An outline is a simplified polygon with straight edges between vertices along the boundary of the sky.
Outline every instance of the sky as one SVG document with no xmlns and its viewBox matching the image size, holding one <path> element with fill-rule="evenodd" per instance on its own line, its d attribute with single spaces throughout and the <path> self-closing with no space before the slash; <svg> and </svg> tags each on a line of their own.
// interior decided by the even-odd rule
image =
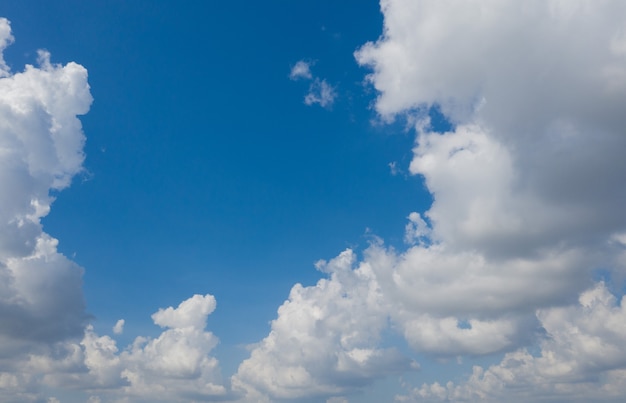
<svg viewBox="0 0 626 403">
<path fill-rule="evenodd" d="M 167 1 L 50 2 L 6 0 L 0 6 L 0 398 L 7 402 L 299 402 L 303 403 L 520 401 L 619 401 L 626 393 L 626 216 L 623 212 L 626 201 L 626 3 L 621 1 L 545 0 L 402 0 L 177 2 Z"/>
</svg>

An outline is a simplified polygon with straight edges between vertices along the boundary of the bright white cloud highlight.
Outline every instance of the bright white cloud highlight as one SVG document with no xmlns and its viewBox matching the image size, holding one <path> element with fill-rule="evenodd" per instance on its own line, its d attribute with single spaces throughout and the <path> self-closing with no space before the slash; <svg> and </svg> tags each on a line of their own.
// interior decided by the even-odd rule
<svg viewBox="0 0 626 403">
<path fill-rule="evenodd" d="M 270 401 L 281 399 L 293 400 L 341 394 L 369 384 L 378 377 L 414 369 L 416 364 L 403 357 L 394 349 L 382 349 L 377 347 L 381 332 L 386 326 L 386 305 L 371 269 L 366 263 L 354 269 L 355 255 L 351 250 L 346 250 L 333 260 L 316 264 L 319 270 L 330 275 L 330 279 L 322 279 L 315 286 L 306 287 L 296 284 L 292 289 L 288 300 L 278 309 L 278 318 L 272 322 L 270 334 L 253 348 L 250 358 L 242 363 L 232 381 L 233 387 L 245 394 L 245 401 L 254 401 L 261 396 L 268 396 Z"/>
<path fill-rule="evenodd" d="M 91 393 L 93 398 L 100 398 L 108 401 L 122 397 L 128 398 L 132 401 L 172 401 L 189 400 L 208 401 L 229 399 L 228 392 L 222 381 L 218 361 L 210 354 L 219 341 L 216 336 L 205 330 L 208 315 L 215 309 L 215 298 L 210 295 L 196 295 L 184 301 L 176 308 L 161 309 L 153 315 L 154 323 L 166 329 L 157 338 L 137 337 L 131 345 L 121 351 L 114 340 L 108 336 L 98 336 L 91 325 L 86 327 L 83 339 L 79 342 L 57 343 L 54 354 L 31 355 L 24 372 L 38 378 L 40 383 L 51 387 L 81 389 Z"/>
</svg>

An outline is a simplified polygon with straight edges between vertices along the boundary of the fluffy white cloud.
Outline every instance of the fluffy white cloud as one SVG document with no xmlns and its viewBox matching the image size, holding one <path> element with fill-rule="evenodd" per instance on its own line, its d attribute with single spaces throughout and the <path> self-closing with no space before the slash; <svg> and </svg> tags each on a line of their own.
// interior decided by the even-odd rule
<svg viewBox="0 0 626 403">
<path fill-rule="evenodd" d="M 78 343 L 66 342 L 56 344 L 54 352 L 37 355 L 32 353 L 22 372 L 39 379 L 39 383 L 50 387 L 80 389 L 91 392 L 94 398 L 109 400 L 124 396 L 132 401 L 200 401 L 223 400 L 229 398 L 228 391 L 222 381 L 218 361 L 209 354 L 219 341 L 212 333 L 205 330 L 207 317 L 215 308 L 215 298 L 210 295 L 196 295 L 184 301 L 176 308 L 171 307 L 157 312 L 152 316 L 155 324 L 166 328 L 157 338 L 137 337 L 131 345 L 120 351 L 115 340 L 108 336 L 98 336 L 91 325 L 86 327 L 83 339 Z"/>
<path fill-rule="evenodd" d="M 292 401 L 302 398 L 318 397 L 341 394 L 363 386 L 382 376 L 393 373 L 414 369 L 416 364 L 403 357 L 393 349 L 382 349 L 378 347 L 381 332 L 387 325 L 387 307 L 370 267 L 365 264 L 354 268 L 355 256 L 351 250 L 347 250 L 329 262 L 320 261 L 317 265 L 319 270 L 329 274 L 331 278 L 320 280 L 315 286 L 305 287 L 298 284 L 293 287 L 288 300 L 278 309 L 278 318 L 272 322 L 270 334 L 253 348 L 250 357 L 241 364 L 232 381 L 233 387 L 245 394 L 245 401 L 253 401 L 261 396 L 269 396 L 270 400 L 285 399 Z"/>
<path fill-rule="evenodd" d="M 394 0 L 381 2 L 385 18 L 385 35 L 377 42 L 366 45 L 357 52 L 358 61 L 375 69 L 369 79 L 381 93 L 375 108 L 386 117 L 416 108 L 440 105 L 446 116 L 459 125 L 455 130 L 444 135 L 422 132 L 418 139 L 411 171 L 424 177 L 436 200 L 428 215 L 436 228 L 436 236 L 460 247 L 475 247 L 490 253 L 519 253 L 560 243 L 588 243 L 626 226 L 624 216 L 617 213 L 626 200 L 626 191 L 619 184 L 626 169 L 621 153 L 626 143 L 621 131 L 626 121 L 619 108 L 626 100 L 626 87 L 616 81 L 620 73 L 607 75 L 607 70 L 625 69 L 626 55 L 617 50 L 623 41 L 625 4 L 619 1 L 603 1 L 598 4 L 581 1 L 541 1 L 519 2 L 469 1 L 461 5 L 447 1 L 411 1 Z"/>
<path fill-rule="evenodd" d="M 462 120 L 486 99 L 484 114 L 491 123 L 513 121 L 543 125 L 574 110 L 582 112 L 581 118 L 601 114 L 614 114 L 617 106 L 611 102 L 623 97 L 621 83 L 615 80 L 624 72 L 624 14 L 626 5 L 618 0 L 606 0 L 599 2 L 550 0 L 533 0 L 525 2 L 486 0 L 474 0 L 459 4 L 450 0 L 441 1 L 381 0 L 381 8 L 385 17 L 383 37 L 379 41 L 365 45 L 357 53 L 358 61 L 375 69 L 369 79 L 381 93 L 376 106 L 381 114 L 388 116 L 427 104 L 439 103 L 447 115 L 458 121 Z M 601 102 L 588 110 L 590 97 Z"/>
<path fill-rule="evenodd" d="M 97 335 L 87 321 L 82 293 L 82 269 L 57 251 L 58 241 L 42 231 L 41 218 L 48 214 L 53 199 L 48 192 L 69 187 L 72 177 L 82 170 L 84 138 L 77 115 L 86 113 L 92 100 L 87 81 L 87 70 L 74 62 L 64 66 L 52 64 L 48 53 L 39 51 L 39 67 L 27 66 L 24 72 L 12 74 L 0 57 L 0 227 L 0 375 L 0 400 L 8 402 L 44 401 L 42 387 L 81 389 L 94 392 L 91 401 L 99 401 L 98 393 L 103 393 L 103 398 L 125 396 L 135 401 L 158 401 L 223 399 L 228 392 L 222 383 L 217 360 L 209 354 L 219 340 L 205 329 L 207 317 L 216 307 L 214 296 L 196 295 L 176 307 L 160 310 L 153 315 L 154 323 L 166 329 L 155 339 L 138 337 L 131 347 L 120 352 L 114 339 Z M 0 51 L 12 41 L 8 20 L 0 18 Z M 124 321 L 120 319 L 114 327 L 114 334 L 122 333 Z"/>
<path fill-rule="evenodd" d="M 486 369 L 475 367 L 466 382 L 458 385 L 450 382 L 444 386 L 437 384 L 425 384 L 418 388 L 414 388 L 406 395 L 397 397 L 397 401 L 536 401 L 540 400 L 579 401 L 621 401 L 626 391 L 626 355 L 623 346 L 626 341 L 626 300 L 622 298 L 621 303 L 609 292 L 605 284 L 601 283 L 581 294 L 577 304 L 565 307 L 546 308 L 537 312 L 537 316 L 547 333 L 538 355 L 532 355 L 525 348 L 505 355 L 501 362 Z"/>
<path fill-rule="evenodd" d="M 407 251 L 398 251 L 376 243 L 365 251 L 363 261 L 322 282 L 313 287 L 294 287 L 288 301 L 281 308 L 268 337 L 256 346 L 233 380 L 268 396 L 290 398 L 323 392 L 307 385 L 325 385 L 324 393 L 344 394 L 340 382 L 320 382 L 317 370 L 333 373 L 333 367 L 307 351 L 331 351 L 338 357 L 346 347 L 317 333 L 316 321 L 323 323 L 340 314 L 324 311 L 366 285 L 376 290 L 377 307 L 362 303 L 345 310 L 354 318 L 389 320 L 414 350 L 437 356 L 474 355 L 508 352 L 501 365 L 476 372 L 465 387 L 426 385 L 411 397 L 459 400 L 506 396 L 523 400 L 542 386 L 541 377 L 513 373 L 511 368 L 544 365 L 547 372 L 565 371 L 569 376 L 555 378 L 549 393 L 566 399 L 577 394 L 604 400 L 620 394 L 626 364 L 615 351 L 626 336 L 624 327 L 589 322 L 594 318 L 618 324 L 622 310 L 598 289 L 583 291 L 593 285 L 592 272 L 600 267 L 623 277 L 626 261 L 622 239 L 626 229 L 623 207 L 626 203 L 625 116 L 621 109 L 626 103 L 625 3 L 615 0 L 597 2 L 548 0 L 515 1 L 381 0 L 385 28 L 380 40 L 365 45 L 355 53 L 358 63 L 374 70 L 368 79 L 379 92 L 375 110 L 387 121 L 401 114 L 416 122 L 416 140 L 410 173 L 422 176 L 435 201 L 426 213 L 411 215 L 406 229 Z M 433 133 L 426 115 L 436 106 L 454 126 L 446 133 Z M 344 323 L 329 334 L 380 334 L 381 328 L 368 324 L 351 330 Z M 537 343 L 545 332 L 552 337 L 541 342 L 542 357 L 534 357 L 522 349 Z M 606 301 L 597 305 L 569 305 L 580 296 L 581 300 Z M 600 385 L 587 382 L 593 376 L 602 378 Z M 501 395 L 491 391 L 501 387 Z"/>
<path fill-rule="evenodd" d="M 58 241 L 42 231 L 41 218 L 48 214 L 53 199 L 48 192 L 62 189 L 69 185 L 72 177 L 82 170 L 84 136 L 77 116 L 87 112 L 92 101 L 87 80 L 87 71 L 75 62 L 62 65 L 51 64 L 49 53 L 39 51 L 39 67 L 27 65 L 23 72 L 12 73 L 0 56 L 0 296 L 0 381 L 4 386 L 2 396 L 3 401 L 29 401 L 36 398 L 36 380 L 31 373 L 20 371 L 29 354 L 43 351 L 52 343 L 81 335 L 87 318 L 82 293 L 82 269 L 57 251 Z M 0 52 L 13 41 L 9 21 L 0 17 Z"/>
<path fill-rule="evenodd" d="M 310 288 L 296 284 L 271 325 L 270 334 L 255 345 L 230 382 L 243 401 L 338 399 L 388 374 L 416 369 L 416 364 L 384 346 L 383 332 L 390 327 L 402 334 L 413 350 L 440 357 L 505 353 L 502 363 L 484 369 L 477 366 L 464 384 L 436 383 L 415 388 L 397 400 L 454 400 L 613 399 L 626 393 L 626 360 L 621 347 L 626 340 L 624 308 L 602 283 L 593 287 L 591 272 L 600 267 L 623 277 L 626 266 L 625 232 L 626 168 L 623 106 L 626 102 L 626 3 L 618 1 L 509 0 L 381 0 L 386 25 L 381 38 L 356 52 L 357 62 L 374 70 L 368 79 L 379 92 L 375 108 L 385 120 L 402 114 L 418 121 L 410 173 L 422 176 L 435 201 L 427 212 L 410 214 L 405 233 L 409 249 L 398 251 L 375 242 L 358 262 L 350 249 L 317 268 L 329 276 Z M 28 66 L 23 73 L 12 74 L 0 58 L 0 287 L 0 319 L 9 325 L 0 329 L 3 358 L 0 383 L 9 401 L 36 400 L 36 385 L 87 388 L 97 398 L 123 393 L 136 401 L 224 399 L 231 397 L 219 374 L 218 362 L 210 354 L 218 339 L 205 329 L 207 317 L 216 307 L 212 296 L 197 296 L 152 315 L 154 323 L 166 329 L 156 338 L 140 338 L 120 353 L 115 340 L 86 328 L 82 342 L 66 341 L 83 329 L 85 316 L 80 289 L 80 269 L 56 251 L 56 241 L 42 231 L 40 220 L 50 209 L 50 189 L 63 189 L 81 168 L 83 137 L 76 115 L 86 112 L 91 101 L 84 68 L 75 64 L 51 65 L 47 53 L 40 53 L 40 68 Z M 305 103 L 330 107 L 336 96 L 335 88 L 310 72 L 310 64 L 296 63 L 289 77 L 311 80 Z M 454 126 L 446 133 L 433 133 L 425 116 L 431 107 L 438 107 Z M 0 19 L 0 50 L 12 42 L 8 21 Z"/>
<path fill-rule="evenodd" d="M 364 45 L 356 54 L 358 62 L 374 69 L 368 80 L 380 91 L 375 107 L 385 120 L 406 112 L 419 122 L 410 173 L 422 176 L 435 201 L 425 215 L 430 227 L 419 216 L 412 217 L 407 229 L 407 240 L 420 242 L 420 234 L 429 233 L 428 241 L 400 253 L 378 248 L 369 254 L 383 294 L 395 308 L 390 315 L 414 349 L 439 355 L 478 354 L 500 351 L 530 344 L 540 328 L 554 336 L 557 331 L 546 315 L 553 315 L 591 285 L 592 271 L 602 267 L 624 277 L 623 245 L 618 241 L 626 226 L 622 209 L 626 202 L 624 149 L 626 116 L 619 109 L 626 102 L 623 2 L 547 1 L 469 1 L 461 4 L 449 1 L 382 0 L 380 4 L 386 20 L 383 36 L 376 42 Z M 595 334 L 596 345 L 569 344 L 570 354 L 584 356 L 585 348 L 600 349 L 626 336 L 626 329 L 615 329 L 613 334 Z M 447 133 L 431 133 L 425 112 L 436 105 L 455 126 Z M 413 395 L 472 400 L 483 396 L 452 393 L 437 383 L 418 390 Z M 520 400 L 542 382 L 540 377 L 518 377 L 515 387 Z M 584 310 L 574 309 L 558 324 L 565 329 L 579 326 Z M 589 386 L 573 378 L 563 378 L 552 392 L 556 393 Z M 607 388 L 620 384 L 618 375 L 626 366 L 621 360 L 612 366 Z M 520 351 L 506 355 L 504 363 L 516 365 Z M 546 357 L 556 357 L 555 348 L 542 343 Z M 555 360 L 554 368 L 570 365 L 564 356 Z M 492 380 L 492 372 L 479 376 L 483 386 Z M 604 370 L 597 367 L 587 373 L 600 376 Z"/>
<path fill-rule="evenodd" d="M 117 321 L 112 330 L 113 330 L 113 333 L 118 335 L 123 333 L 123 332 L 125 321 L 124 319 L 121 319 Z"/>
</svg>

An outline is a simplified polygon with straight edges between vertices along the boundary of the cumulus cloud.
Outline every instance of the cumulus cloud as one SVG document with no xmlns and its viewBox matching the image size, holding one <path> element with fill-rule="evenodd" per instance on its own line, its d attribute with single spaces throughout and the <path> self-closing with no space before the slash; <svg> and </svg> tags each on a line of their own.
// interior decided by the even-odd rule
<svg viewBox="0 0 626 403">
<path fill-rule="evenodd" d="M 401 399 L 525 399 L 547 388 L 546 397 L 608 399 L 623 393 L 625 363 L 616 349 L 626 336 L 620 317 L 623 311 L 602 285 L 594 285 L 593 272 L 600 267 L 623 279 L 626 260 L 624 252 L 626 189 L 625 135 L 626 117 L 621 110 L 626 100 L 625 3 L 616 0 L 591 3 L 583 1 L 489 1 L 381 0 L 385 31 L 378 41 L 366 44 L 355 53 L 358 62 L 372 71 L 368 78 L 379 94 L 374 107 L 385 121 L 402 115 L 415 124 L 416 140 L 409 172 L 422 177 L 434 200 L 427 212 L 411 214 L 404 234 L 409 249 L 398 251 L 375 241 L 352 266 L 312 287 L 295 286 L 288 300 L 280 309 L 269 336 L 259 343 L 234 379 L 250 388 L 274 397 L 291 397 L 292 386 L 313 384 L 319 367 L 332 374 L 332 366 L 293 351 L 307 351 L 319 342 L 313 320 L 323 323 L 334 315 L 318 315 L 283 330 L 281 322 L 298 323 L 292 311 L 309 312 L 332 305 L 363 286 L 363 273 L 367 272 L 368 289 L 376 291 L 376 309 L 363 302 L 347 309 L 354 318 L 366 312 L 386 325 L 335 329 L 336 334 L 369 334 L 391 324 L 415 351 L 438 357 L 505 353 L 502 363 L 485 370 L 478 368 L 464 385 L 437 383 L 415 389 Z M 427 116 L 430 108 L 438 108 L 453 127 L 444 133 L 433 132 Z M 274 383 L 260 374 L 277 373 L 278 368 L 291 368 L 288 380 Z M 345 395 L 339 381 L 328 384 L 324 392 Z M 319 351 L 344 351 L 331 338 Z M 279 352 L 282 336 L 296 344 Z M 525 349 L 539 346 L 540 356 L 533 356 Z M 326 290 L 331 284 L 342 292 L 330 293 Z"/>
<path fill-rule="evenodd" d="M 154 323 L 166 329 L 156 338 L 138 337 L 130 347 L 121 352 L 111 337 L 97 335 L 87 320 L 82 292 L 82 269 L 57 251 L 58 241 L 42 231 L 41 218 L 47 215 L 54 199 L 49 192 L 61 190 L 70 185 L 72 177 L 82 171 L 84 138 L 77 115 L 86 113 L 92 101 L 85 68 L 75 63 L 63 65 L 52 64 L 48 52 L 39 51 L 38 67 L 28 65 L 23 72 L 12 74 L 0 57 L 0 227 L 0 399 L 7 402 L 44 401 L 43 387 L 80 389 L 95 392 L 89 401 L 100 401 L 99 394 L 130 397 L 135 401 L 211 400 L 224 397 L 227 389 L 222 384 L 217 360 L 209 354 L 219 340 L 205 329 L 207 317 L 216 307 L 214 296 L 196 295 L 177 306 L 160 310 L 153 315 Z M 10 26 L 6 19 L 0 19 L 0 51 L 13 41 Z M 124 319 L 115 324 L 113 332 L 118 335 L 123 331 Z M 58 401 L 54 396 L 47 401 Z"/>
<path fill-rule="evenodd" d="M 216 336 L 205 330 L 207 317 L 215 308 L 215 298 L 210 295 L 196 295 L 184 301 L 176 308 L 172 307 L 156 312 L 153 316 L 154 323 L 166 329 L 157 338 L 137 337 L 131 345 L 121 351 L 111 337 L 98 335 L 91 325 L 87 326 L 81 341 L 58 343 L 55 347 L 56 354 L 31 355 L 23 371 L 38 379 L 38 383 L 51 387 L 77 389 L 92 392 L 92 398 L 109 400 L 123 396 L 134 401 L 201 401 L 224 400 L 229 398 L 227 389 L 222 381 L 218 360 L 209 354 L 219 342 Z"/>
<path fill-rule="evenodd" d="M 382 0 L 381 7 L 385 17 L 384 35 L 376 42 L 366 44 L 355 53 L 358 62 L 373 69 L 369 79 L 379 92 L 375 108 L 387 121 L 402 113 L 417 119 L 414 156 L 410 166 L 410 173 L 422 176 L 435 201 L 425 215 L 432 227 L 426 228 L 416 216 L 407 227 L 408 241 L 428 228 L 430 244 L 417 245 L 400 254 L 382 250 L 377 272 L 383 293 L 400 306 L 391 314 L 413 349 L 439 355 L 476 354 L 503 351 L 530 344 L 544 332 L 553 336 L 552 343 L 559 343 L 545 312 L 559 312 L 592 284 L 592 271 L 602 266 L 621 276 L 624 270 L 623 251 L 615 242 L 626 226 L 622 210 L 626 197 L 622 183 L 626 168 L 621 150 L 626 149 L 626 139 L 622 132 L 626 120 L 618 108 L 626 101 L 623 42 L 625 4 L 616 0 L 599 3 L 550 1 L 514 2 L 472 1 L 459 4 L 447 1 Z M 425 112 L 437 106 L 454 126 L 448 133 L 431 132 Z M 438 383 L 419 390 L 416 395 L 454 399 L 474 399 L 483 395 L 464 396 L 450 393 Z M 568 307 L 570 314 L 559 326 L 577 326 L 583 311 Z M 554 393 L 575 387 L 575 378 L 563 378 Z M 541 379 L 525 377 L 515 386 L 533 389 Z M 544 353 L 555 360 L 554 368 L 571 365 L 551 350 Z M 597 348 L 617 335 L 596 334 Z M 571 354 L 584 353 L 583 344 L 570 345 Z M 622 371 L 625 363 L 619 362 L 611 369 Z M 478 377 L 488 383 L 490 376 Z"/>
<path fill-rule="evenodd" d="M 407 115 L 417 126 L 410 173 L 421 176 L 434 199 L 428 211 L 411 214 L 405 230 L 406 250 L 396 250 L 376 240 L 359 259 L 351 249 L 316 267 L 327 276 L 311 287 L 295 284 L 264 339 L 254 345 L 230 382 L 243 401 L 328 399 L 335 401 L 389 374 L 418 369 L 418 365 L 383 343 L 388 328 L 399 333 L 414 351 L 438 357 L 503 353 L 501 362 L 486 369 L 477 366 L 464 382 L 426 384 L 396 398 L 401 401 L 455 400 L 616 399 L 625 393 L 626 376 L 624 300 L 610 294 L 607 284 L 593 282 L 593 272 L 600 267 L 620 279 L 625 275 L 626 168 L 623 106 L 626 102 L 626 3 L 616 0 L 596 2 L 549 0 L 514 1 L 382 0 L 384 35 L 356 51 L 357 62 L 373 71 L 367 78 L 379 93 L 375 107 L 384 120 Z M 4 363 L 0 384 L 16 402 L 36 399 L 36 385 L 87 388 L 94 396 L 119 393 L 141 400 L 204 400 L 232 398 L 220 377 L 217 360 L 210 355 L 218 339 L 205 329 L 207 317 L 216 308 L 213 296 L 200 294 L 151 316 L 155 324 L 165 329 L 157 338 L 139 338 L 123 352 L 109 336 L 98 336 L 86 323 L 80 288 L 80 269 L 56 251 L 56 241 L 42 231 L 40 219 L 48 213 L 52 200 L 48 191 L 65 188 L 81 169 L 83 137 L 76 115 L 87 112 L 91 99 L 84 68 L 76 64 L 54 65 L 43 51 L 38 66 L 13 75 L 0 58 L 0 206 L 0 319 L 12 325 L 0 328 L 2 352 L 29 358 Z M 337 94 L 332 86 L 311 73 L 308 63 L 294 65 L 289 78 L 311 81 L 305 104 L 330 107 Z M 427 116 L 430 108 L 439 108 L 452 127 L 442 134 L 432 131 Z M 0 20 L 0 49 L 12 42 L 8 21 Z M 85 328 L 82 342 L 67 341 Z M 55 345 L 43 351 L 32 348 L 44 342 Z"/>
<path fill-rule="evenodd" d="M 35 395 L 36 383 L 29 372 L 20 372 L 20 366 L 30 353 L 46 350 L 50 344 L 74 337 L 80 337 L 87 319 L 82 292 L 82 269 L 57 251 L 58 241 L 42 231 L 41 219 L 48 214 L 53 198 L 49 191 L 63 189 L 69 185 L 73 176 L 82 171 L 84 136 L 77 116 L 87 112 L 92 101 L 87 80 L 87 71 L 75 62 L 62 65 L 52 64 L 48 52 L 39 51 L 38 67 L 27 65 L 23 72 L 12 73 L 0 56 L 0 280 L 0 381 L 3 385 L 3 400 L 31 401 Z M 0 17 L 0 52 L 13 41 L 9 21 Z"/>
<path fill-rule="evenodd" d="M 319 270 L 330 275 L 330 279 L 322 279 L 313 287 L 304 287 L 298 284 L 293 287 L 288 300 L 278 309 L 278 318 L 272 322 L 270 334 L 253 348 L 250 358 L 241 364 L 232 381 L 233 387 L 245 395 L 248 402 L 265 395 L 272 401 L 278 399 L 294 400 L 342 394 L 353 391 L 385 375 L 402 372 L 416 368 L 416 364 L 403 357 L 395 349 L 385 349 L 378 347 L 382 330 L 387 326 L 386 307 L 370 266 L 364 264 L 355 268 L 355 254 L 350 250 L 346 250 L 329 262 L 319 261 L 317 266 Z"/>
<path fill-rule="evenodd" d="M 501 362 L 486 369 L 476 366 L 466 381 L 458 385 L 450 382 L 444 386 L 437 383 L 425 384 L 418 388 L 412 388 L 407 395 L 397 396 L 397 401 L 504 401 L 533 401 L 555 399 L 570 401 L 620 401 L 626 392 L 626 356 L 622 347 L 626 341 L 626 306 L 624 298 L 620 301 L 608 291 L 603 282 L 582 293 L 577 304 L 565 307 L 557 307 L 538 310 L 537 315 L 548 335 L 541 343 L 540 353 L 533 355 L 526 348 L 506 354 Z M 510 390 L 517 390 L 513 396 Z"/>
<path fill-rule="evenodd" d="M 424 133 L 418 139 L 410 172 L 424 176 L 436 200 L 428 215 L 436 224 L 438 238 L 463 247 L 470 245 L 490 253 L 524 253 L 558 243 L 588 243 L 624 227 L 623 215 L 616 214 L 626 200 L 626 193 L 619 183 L 626 168 L 621 153 L 626 141 L 620 132 L 626 120 L 617 108 L 625 101 L 626 93 L 605 71 L 620 67 L 624 69 L 624 55 L 614 49 L 623 28 L 624 5 L 618 1 L 607 1 L 596 7 L 584 2 L 468 2 L 460 6 L 445 2 L 382 1 L 385 18 L 385 35 L 378 42 L 367 44 L 357 52 L 357 61 L 374 69 L 369 79 L 381 93 L 375 106 L 382 115 L 389 116 L 416 108 L 439 105 L 449 119 L 458 124 L 455 130 L 444 135 Z"/>
</svg>

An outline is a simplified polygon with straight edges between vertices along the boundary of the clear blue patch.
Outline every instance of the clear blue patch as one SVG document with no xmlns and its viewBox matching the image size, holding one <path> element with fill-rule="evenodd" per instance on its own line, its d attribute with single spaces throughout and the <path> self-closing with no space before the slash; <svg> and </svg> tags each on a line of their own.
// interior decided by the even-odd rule
<svg viewBox="0 0 626 403">
<path fill-rule="evenodd" d="M 459 319 L 457 322 L 457 328 L 464 329 L 472 329 L 472 326 L 469 320 L 463 319 Z"/>
<path fill-rule="evenodd" d="M 428 115 L 430 119 L 432 131 L 440 133 L 454 131 L 456 127 L 451 121 L 447 119 L 445 115 L 443 114 L 439 105 L 435 104 L 428 109 Z"/>
</svg>

